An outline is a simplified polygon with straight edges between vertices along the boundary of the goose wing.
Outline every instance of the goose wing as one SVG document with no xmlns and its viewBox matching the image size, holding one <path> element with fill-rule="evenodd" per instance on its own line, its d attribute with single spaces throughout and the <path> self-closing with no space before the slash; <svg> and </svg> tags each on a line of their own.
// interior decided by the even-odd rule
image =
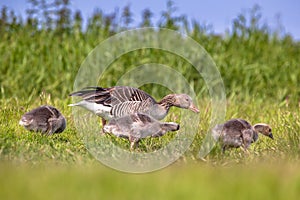
<svg viewBox="0 0 300 200">
<path fill-rule="evenodd" d="M 227 121 L 223 126 L 223 130 L 226 134 L 231 135 L 241 135 L 243 130 L 250 129 L 252 128 L 251 124 L 245 120 L 241 119 L 234 119 Z"/>
<path fill-rule="evenodd" d="M 57 117 L 58 117 L 58 113 L 59 114 L 57 110 L 51 107 L 47 106 L 43 106 L 36 108 L 26 113 L 22 116 L 22 120 L 25 121 L 29 121 L 34 122 L 40 124 L 46 124 L 50 118 Z"/>
<path fill-rule="evenodd" d="M 82 98 L 84 100 L 88 102 L 105 105 L 107 106 L 111 106 L 111 102 L 112 102 L 111 92 L 112 88 L 91 87 L 86 87 L 81 90 L 70 94 L 69 96 L 78 96 Z"/>
<path fill-rule="evenodd" d="M 112 107 L 111 114 L 116 117 L 119 117 L 131 114 L 137 113 L 141 113 L 148 114 L 148 112 L 153 105 L 153 101 L 151 99 L 147 99 L 143 101 L 128 101 L 122 102 L 117 104 Z M 151 120 L 149 116 L 140 114 L 134 117 L 134 119 L 135 121 L 150 122 Z"/>
<path fill-rule="evenodd" d="M 83 100 L 94 103 L 112 107 L 116 106 L 116 105 L 121 108 L 123 103 L 133 105 L 138 105 L 138 103 L 125 103 L 128 102 L 144 102 L 142 101 L 150 102 L 153 104 L 157 102 L 147 93 L 139 89 L 126 86 L 116 86 L 114 87 L 107 88 L 95 87 L 88 87 L 83 89 L 83 90 L 75 92 L 70 94 L 70 96 L 78 96 L 82 97 Z"/>
<path fill-rule="evenodd" d="M 245 148 L 248 148 L 253 141 L 253 137 L 254 131 L 251 129 L 246 129 L 242 131 L 242 137 L 243 143 Z"/>
</svg>

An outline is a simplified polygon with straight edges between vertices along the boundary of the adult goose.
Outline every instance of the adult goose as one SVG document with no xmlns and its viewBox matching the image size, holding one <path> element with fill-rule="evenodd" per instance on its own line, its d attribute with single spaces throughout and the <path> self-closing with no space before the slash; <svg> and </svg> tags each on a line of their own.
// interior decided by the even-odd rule
<svg viewBox="0 0 300 200">
<path fill-rule="evenodd" d="M 174 106 L 186 109 L 189 109 L 196 113 L 199 112 L 198 108 L 194 105 L 192 99 L 189 95 L 185 94 L 170 94 L 166 96 L 160 101 L 158 102 L 152 97 L 147 93 L 139 89 L 127 86 L 115 86 L 110 88 L 94 87 L 88 87 L 76 92 L 70 94 L 70 96 L 77 96 L 82 97 L 82 100 L 77 103 L 71 104 L 68 106 L 80 106 L 94 113 L 102 118 L 103 127 L 108 119 L 109 120 L 113 118 L 120 117 L 130 114 L 137 113 L 144 113 L 152 117 L 157 120 L 161 120 L 168 114 L 170 107 Z"/>
<path fill-rule="evenodd" d="M 54 133 L 59 133 L 63 132 L 66 127 L 66 120 L 65 118 L 60 112 L 57 108 L 48 105 L 44 105 L 36 108 L 24 114 L 19 122 L 20 125 L 25 127 L 27 130 L 37 132 L 41 132 L 41 133 L 50 135 Z"/>
<path fill-rule="evenodd" d="M 179 124 L 172 122 L 161 122 L 153 118 L 148 115 L 140 113 L 135 113 L 133 114 L 127 115 L 119 118 L 115 118 L 110 120 L 108 124 L 106 124 L 103 128 L 104 133 L 111 133 L 116 136 L 119 137 L 127 138 L 131 143 L 130 147 L 131 151 L 138 143 L 140 139 L 148 137 L 148 136 L 153 137 L 158 137 L 163 136 L 166 132 L 171 131 L 176 131 L 180 128 Z"/>
<path fill-rule="evenodd" d="M 242 147 L 246 152 L 251 143 L 258 141 L 258 133 L 260 133 L 265 136 L 267 136 L 272 139 L 273 139 L 272 131 L 271 127 L 267 124 L 263 123 L 259 123 L 252 126 L 250 123 L 243 119 L 232 119 L 220 125 L 216 125 L 212 130 L 212 134 L 213 138 L 217 141 L 220 141 L 222 148 L 223 153 L 228 148 L 235 148 Z"/>
</svg>

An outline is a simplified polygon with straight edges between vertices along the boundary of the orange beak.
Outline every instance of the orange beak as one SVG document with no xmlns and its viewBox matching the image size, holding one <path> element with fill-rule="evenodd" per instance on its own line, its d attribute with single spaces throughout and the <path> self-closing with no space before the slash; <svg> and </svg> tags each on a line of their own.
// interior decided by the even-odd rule
<svg viewBox="0 0 300 200">
<path fill-rule="evenodd" d="M 188 109 L 196 113 L 199 113 L 199 109 L 193 104 L 191 104 Z"/>
</svg>

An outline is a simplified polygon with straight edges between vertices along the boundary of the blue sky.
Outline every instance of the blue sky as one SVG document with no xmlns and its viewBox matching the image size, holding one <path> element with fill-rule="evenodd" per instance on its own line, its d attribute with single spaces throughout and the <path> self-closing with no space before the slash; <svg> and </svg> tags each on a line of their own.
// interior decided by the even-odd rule
<svg viewBox="0 0 300 200">
<path fill-rule="evenodd" d="M 232 21 L 238 14 L 250 8 L 255 4 L 261 5 L 263 16 L 263 20 L 269 24 L 273 29 L 276 25 L 276 15 L 281 14 L 281 22 L 284 27 L 285 32 L 292 34 L 295 39 L 300 40 L 300 0 L 243 0 L 245 1 L 237 0 L 205 0 L 207 1 L 199 0 L 173 0 L 178 10 L 178 14 L 185 14 L 190 19 L 192 18 L 197 20 L 201 23 L 205 22 L 213 25 L 213 28 L 216 33 L 223 33 L 226 29 L 231 27 Z M 140 0 L 71 0 L 73 10 L 81 10 L 83 17 L 91 16 L 95 8 L 100 8 L 106 13 L 113 12 L 116 7 L 122 8 L 128 4 L 130 4 L 134 17 L 135 23 L 139 22 L 142 10 L 148 7 L 154 14 L 154 21 L 158 20 L 161 12 L 166 8 L 166 1 Z M 14 10 L 19 14 L 25 14 L 25 9 L 29 7 L 26 0 L 2 0 L 0 3 L 1 8 L 4 4 L 5 5 Z"/>
</svg>

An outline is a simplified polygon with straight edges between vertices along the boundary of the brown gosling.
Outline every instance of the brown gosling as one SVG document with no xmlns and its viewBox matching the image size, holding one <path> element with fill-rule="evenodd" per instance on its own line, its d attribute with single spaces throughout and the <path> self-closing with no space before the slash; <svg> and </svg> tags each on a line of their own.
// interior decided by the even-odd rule
<svg viewBox="0 0 300 200">
<path fill-rule="evenodd" d="M 215 140 L 220 142 L 222 148 L 223 154 L 227 148 L 237 148 L 242 147 L 243 151 L 248 151 L 248 148 L 250 145 L 258 140 L 258 133 L 259 133 L 272 139 L 274 139 L 270 125 L 263 123 L 258 123 L 253 126 L 250 123 L 243 119 L 231 119 L 223 124 L 217 125 L 212 129 L 212 135 Z"/>
<path fill-rule="evenodd" d="M 163 136 L 166 132 L 171 131 L 176 131 L 180 128 L 179 124 L 172 122 L 161 122 L 153 118 L 148 115 L 139 113 L 135 113 L 129 115 L 118 118 L 115 118 L 109 121 L 109 123 L 105 125 L 103 129 L 104 133 L 110 133 L 118 137 L 127 138 L 130 142 L 130 149 L 133 150 L 134 148 L 142 138 L 151 137 L 158 137 Z"/>
<path fill-rule="evenodd" d="M 30 131 L 39 132 L 40 132 L 44 134 L 51 135 L 54 133 L 59 133 L 63 132 L 66 127 L 66 121 L 65 117 L 61 114 L 59 110 L 51 106 L 45 105 L 46 106 L 41 106 L 30 111 L 24 114 L 19 122 L 20 125 L 26 127 L 24 128 Z"/>
</svg>

